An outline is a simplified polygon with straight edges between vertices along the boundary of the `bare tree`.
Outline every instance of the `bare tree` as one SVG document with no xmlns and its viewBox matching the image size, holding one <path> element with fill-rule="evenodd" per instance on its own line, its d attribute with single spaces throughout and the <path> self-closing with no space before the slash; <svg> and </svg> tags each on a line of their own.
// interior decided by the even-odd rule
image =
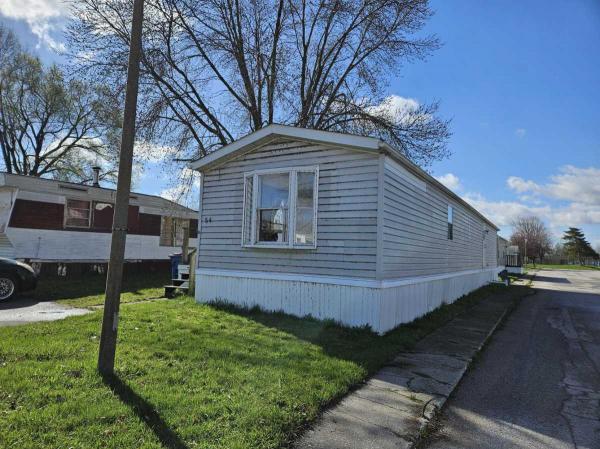
<svg viewBox="0 0 600 449">
<path fill-rule="evenodd" d="M 425 166 L 448 155 L 446 143 L 450 135 L 448 121 L 438 118 L 438 103 L 420 105 L 412 100 L 399 105 L 384 95 L 387 79 L 406 62 L 425 57 L 440 44 L 434 36 L 416 37 L 431 14 L 427 0 L 256 0 L 244 2 L 237 0 L 146 0 L 139 122 L 146 139 L 165 142 L 178 148 L 182 157 L 200 157 L 240 136 L 274 122 L 319 129 L 360 133 L 380 137 L 399 148 L 410 159 Z M 69 43 L 83 73 L 118 87 L 123 86 L 125 57 L 130 38 L 129 31 L 131 0 L 80 0 L 73 3 L 74 20 L 70 26 Z"/>
<path fill-rule="evenodd" d="M 537 216 L 527 216 L 518 218 L 512 222 L 513 232 L 510 239 L 512 245 L 518 245 L 521 255 L 527 254 L 527 258 L 532 258 L 535 264 L 536 259 L 542 262 L 545 255 L 551 251 L 552 247 L 552 239 L 550 234 L 544 223 Z"/>
<path fill-rule="evenodd" d="M 79 81 L 66 79 L 61 69 L 56 66 L 44 67 L 40 60 L 22 49 L 13 34 L 0 28 L 0 138 L 3 169 L 10 173 L 34 176 L 44 176 L 79 181 L 91 180 L 91 166 L 101 162 L 107 167 L 112 162 L 115 147 L 111 144 L 118 127 L 118 110 L 115 98 L 108 89 L 95 86 Z M 114 173 L 109 169 L 103 171 L 102 177 L 109 177 Z"/>
</svg>

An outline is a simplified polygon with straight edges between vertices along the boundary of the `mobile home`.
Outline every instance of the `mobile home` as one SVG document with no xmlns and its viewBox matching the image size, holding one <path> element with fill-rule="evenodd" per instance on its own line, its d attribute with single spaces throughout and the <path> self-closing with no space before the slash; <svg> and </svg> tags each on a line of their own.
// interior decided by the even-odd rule
<svg viewBox="0 0 600 449">
<path fill-rule="evenodd" d="M 109 257 L 113 210 L 116 193 L 113 189 L 5 173 L 0 173 L 0 256 L 28 261 L 35 264 L 92 264 L 105 263 Z M 191 239 L 189 244 L 196 244 L 197 230 L 197 212 L 158 196 L 132 193 L 130 197 L 128 232 L 125 256 L 127 262 L 166 261 L 171 253 L 180 251 L 183 235 L 183 228 L 188 227 Z"/>
<path fill-rule="evenodd" d="M 200 213 L 196 299 L 202 302 L 222 300 L 245 306 L 259 305 L 263 309 L 336 320 L 350 326 L 370 325 L 376 332 L 384 332 L 426 313 L 496 279 L 500 269 L 497 251 L 497 227 L 465 201 L 408 160 L 398 151 L 376 138 L 274 125 L 270 125 L 192 163 L 191 167 L 201 172 Z"/>
</svg>

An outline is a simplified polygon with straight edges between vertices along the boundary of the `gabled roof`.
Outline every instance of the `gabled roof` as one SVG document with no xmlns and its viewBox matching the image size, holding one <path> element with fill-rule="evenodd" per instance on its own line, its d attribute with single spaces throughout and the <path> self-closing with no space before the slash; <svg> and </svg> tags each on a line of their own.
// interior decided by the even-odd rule
<svg viewBox="0 0 600 449">
<path fill-rule="evenodd" d="M 419 178 L 434 186 L 474 213 L 495 229 L 500 229 L 468 203 L 425 171 L 409 160 L 399 151 L 382 140 L 378 138 L 342 133 L 296 127 L 277 124 L 271 124 L 247 135 L 189 164 L 189 168 L 204 172 L 212 169 L 217 166 L 264 145 L 277 138 L 289 138 L 316 143 L 342 146 L 348 149 L 370 152 L 376 154 L 382 153 L 389 156 Z"/>
<path fill-rule="evenodd" d="M 190 163 L 189 167 L 196 170 L 204 171 L 246 152 L 263 145 L 274 138 L 281 137 L 292 138 L 305 141 L 338 145 L 359 150 L 365 150 L 375 152 L 379 152 L 380 145 L 384 142 L 375 138 L 349 134 L 310 129 L 277 124 L 272 124 L 251 133 L 213 152 L 202 158 Z"/>
</svg>

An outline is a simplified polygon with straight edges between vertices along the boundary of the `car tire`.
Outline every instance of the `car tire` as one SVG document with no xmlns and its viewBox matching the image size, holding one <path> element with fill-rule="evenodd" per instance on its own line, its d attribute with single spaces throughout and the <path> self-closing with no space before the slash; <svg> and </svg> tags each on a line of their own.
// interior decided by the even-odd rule
<svg viewBox="0 0 600 449">
<path fill-rule="evenodd" d="M 14 277 L 8 274 L 0 274 L 0 302 L 9 300 L 15 296 L 18 290 L 16 281 Z"/>
</svg>

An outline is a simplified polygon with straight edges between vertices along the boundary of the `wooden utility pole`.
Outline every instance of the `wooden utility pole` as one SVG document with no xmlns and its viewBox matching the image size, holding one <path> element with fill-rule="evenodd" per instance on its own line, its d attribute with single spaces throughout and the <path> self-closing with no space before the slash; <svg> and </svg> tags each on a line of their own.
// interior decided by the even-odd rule
<svg viewBox="0 0 600 449">
<path fill-rule="evenodd" d="M 143 0 L 134 0 L 129 59 L 128 64 L 127 82 L 118 175 L 117 189 L 114 212 L 110 257 L 106 285 L 106 293 L 98 362 L 98 370 L 103 374 L 113 374 L 117 336 L 118 319 L 128 219 L 128 211 L 131 183 L 133 148 L 135 137 L 135 125 L 138 91 L 139 63 L 140 59 L 143 15 Z"/>
</svg>

